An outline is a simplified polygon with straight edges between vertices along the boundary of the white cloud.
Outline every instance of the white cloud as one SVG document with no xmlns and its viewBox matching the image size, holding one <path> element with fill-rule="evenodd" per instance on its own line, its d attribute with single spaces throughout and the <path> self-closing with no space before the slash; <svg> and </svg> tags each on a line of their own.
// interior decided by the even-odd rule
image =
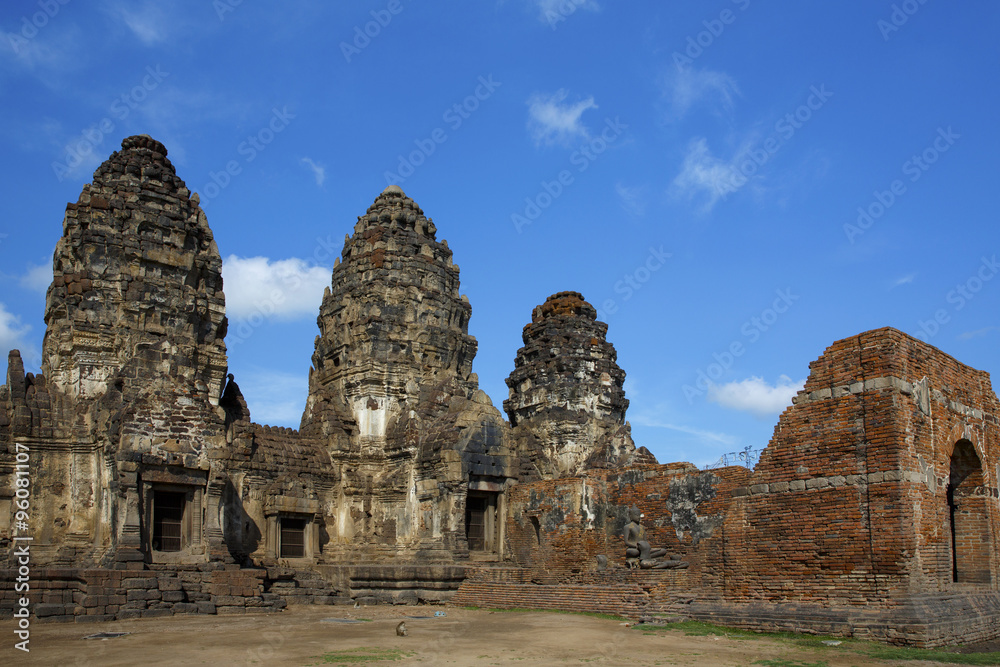
<svg viewBox="0 0 1000 667">
<path fill-rule="evenodd" d="M 40 361 L 40 357 L 37 347 L 30 341 L 29 337 L 32 327 L 26 324 L 22 324 L 20 317 L 8 312 L 4 304 L 0 301 L 0 353 L 1 357 L 0 361 L 5 369 L 7 355 L 10 350 L 17 349 L 21 352 L 22 359 L 36 367 Z"/>
<path fill-rule="evenodd" d="M 987 335 L 995 331 L 1000 332 L 1000 327 L 996 326 L 989 326 L 987 327 L 962 333 L 957 337 L 961 340 L 967 340 L 978 337 Z"/>
<path fill-rule="evenodd" d="M 805 379 L 795 382 L 785 375 L 781 375 L 774 386 L 769 385 L 764 379 L 755 376 L 741 381 L 736 381 L 721 385 L 710 385 L 707 399 L 726 408 L 749 412 L 759 417 L 766 417 L 778 414 L 792 403 L 792 398 L 805 386 Z"/>
<path fill-rule="evenodd" d="M 569 94 L 566 89 L 561 89 L 550 95 L 537 93 L 531 96 L 527 102 L 529 109 L 529 120 L 528 125 L 536 145 L 561 143 L 565 144 L 577 138 L 587 138 L 589 134 L 580 117 L 586 110 L 597 107 L 592 97 L 573 103 L 564 103 Z"/>
<path fill-rule="evenodd" d="M 645 196 L 646 186 L 629 187 L 619 182 L 614 187 L 619 198 L 619 202 L 622 208 L 629 213 L 635 216 L 640 216 L 644 215 L 646 208 Z"/>
<path fill-rule="evenodd" d="M 317 186 L 322 186 L 325 180 L 325 167 L 318 164 L 308 157 L 304 157 L 300 160 L 311 169 L 314 175 Z"/>
<path fill-rule="evenodd" d="M 912 283 L 917 275 L 916 273 L 910 273 L 894 281 L 891 287 L 894 288 L 906 284 Z"/>
<path fill-rule="evenodd" d="M 44 295 L 53 279 L 53 270 L 51 264 L 30 267 L 26 273 L 19 278 L 19 283 L 22 287 L 39 293 Z"/>
<path fill-rule="evenodd" d="M 227 313 L 231 319 L 239 319 L 255 314 L 287 320 L 305 316 L 315 317 L 318 312 L 324 290 L 330 283 L 332 269 L 319 266 L 310 266 L 305 260 L 294 258 L 273 261 L 266 257 L 243 258 L 231 255 L 224 260 L 222 269 L 226 299 Z"/>
<path fill-rule="evenodd" d="M 673 119 L 680 119 L 693 107 L 702 102 L 711 103 L 720 103 L 727 110 L 732 110 L 734 98 L 741 93 L 734 79 L 725 73 L 706 69 L 682 68 L 678 67 L 664 78 L 664 94 L 670 100 Z"/>
<path fill-rule="evenodd" d="M 679 174 L 673 180 L 671 190 L 676 194 L 684 195 L 690 199 L 703 196 L 702 213 L 708 213 L 720 199 L 724 199 L 727 194 L 736 191 L 745 180 L 738 167 L 741 158 L 748 148 L 741 149 L 734 158 L 728 161 L 716 157 L 711 153 L 705 138 L 697 138 L 690 143 Z"/>
</svg>

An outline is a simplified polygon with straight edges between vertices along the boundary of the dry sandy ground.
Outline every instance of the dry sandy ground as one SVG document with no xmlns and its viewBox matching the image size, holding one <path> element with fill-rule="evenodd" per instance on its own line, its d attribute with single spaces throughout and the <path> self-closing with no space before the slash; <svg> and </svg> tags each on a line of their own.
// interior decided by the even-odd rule
<svg viewBox="0 0 1000 667">
<path fill-rule="evenodd" d="M 375 649 L 405 653 L 403 659 L 375 662 L 352 660 L 347 664 L 407 665 L 713 665 L 751 665 L 758 661 L 787 661 L 784 665 L 802 667 L 824 661 L 831 667 L 893 664 L 834 649 L 818 651 L 770 639 L 733 639 L 709 636 L 687 636 L 678 631 L 649 633 L 624 626 L 623 622 L 585 616 L 536 612 L 508 613 L 436 607 L 374 607 L 362 608 L 294 606 L 282 613 L 247 616 L 186 616 L 93 624 L 32 624 L 29 655 L 14 649 L 13 623 L 1 622 L 0 665 L 92 666 L 123 665 L 325 665 L 324 655 L 375 657 L 366 652 Z M 104 640 L 84 640 L 85 635 L 100 632 L 130 632 L 127 636 Z M 394 630 L 400 619 L 405 621 L 409 636 L 398 637 Z M 445 611 L 446 617 L 433 617 L 434 611 Z M 909 667 L 930 663 L 908 662 Z"/>
</svg>

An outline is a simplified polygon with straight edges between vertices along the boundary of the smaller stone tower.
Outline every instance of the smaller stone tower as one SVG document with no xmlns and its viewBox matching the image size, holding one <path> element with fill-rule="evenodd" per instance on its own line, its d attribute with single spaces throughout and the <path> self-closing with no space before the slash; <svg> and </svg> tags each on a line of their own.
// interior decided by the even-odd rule
<svg viewBox="0 0 1000 667">
<path fill-rule="evenodd" d="M 623 465 L 636 451 L 625 416 L 628 403 L 623 388 L 625 373 L 616 363 L 617 352 L 606 339 L 607 325 L 596 320 L 597 310 L 577 292 L 561 292 L 551 296 L 533 311 L 531 323 L 525 326 L 522 334 L 524 345 L 517 353 L 514 370 L 506 380 L 510 393 L 503 405 L 510 421 L 514 441 L 525 462 L 530 464 L 529 476 L 560 477 L 578 475 L 587 469 Z"/>
</svg>

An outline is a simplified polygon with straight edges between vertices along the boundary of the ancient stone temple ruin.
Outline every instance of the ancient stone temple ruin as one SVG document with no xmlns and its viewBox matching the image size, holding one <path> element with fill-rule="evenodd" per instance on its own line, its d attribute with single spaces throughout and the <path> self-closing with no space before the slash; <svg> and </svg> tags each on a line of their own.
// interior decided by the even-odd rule
<svg viewBox="0 0 1000 667">
<path fill-rule="evenodd" d="M 472 306 L 459 291 L 459 269 L 431 219 L 395 185 L 382 192 L 348 235 L 319 310 L 308 398 L 299 431 L 255 424 L 228 365 L 221 257 L 198 199 L 177 176 L 163 145 L 147 136 L 128 137 L 66 210 L 46 302 L 42 373 L 26 373 L 18 351 L 11 351 L 0 395 L 0 543 L 9 555 L 0 577 L 0 613 L 11 614 L 18 604 L 17 511 L 31 505 L 30 601 L 35 618 L 83 622 L 188 613 L 221 614 L 278 611 L 288 604 L 454 603 L 697 618 L 757 629 L 789 628 L 929 646 L 1000 637 L 1000 406 L 988 376 L 895 329 L 877 329 L 833 343 L 812 365 L 806 386 L 782 415 L 757 467 L 701 470 L 688 463 L 660 464 L 631 438 L 621 369 L 606 326 L 580 293 L 558 292 L 533 310 L 507 381 L 506 420 L 480 388 L 472 370 L 477 343 L 467 332 Z"/>
</svg>

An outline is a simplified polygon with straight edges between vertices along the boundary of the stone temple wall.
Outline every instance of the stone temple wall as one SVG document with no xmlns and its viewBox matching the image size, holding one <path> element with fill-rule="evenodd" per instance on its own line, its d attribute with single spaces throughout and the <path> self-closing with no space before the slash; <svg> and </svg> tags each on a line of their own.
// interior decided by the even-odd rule
<svg viewBox="0 0 1000 667">
<path fill-rule="evenodd" d="M 1000 407 L 988 375 L 892 328 L 870 331 L 834 343 L 810 367 L 808 383 L 780 419 L 756 469 L 730 468 L 702 471 L 687 463 L 660 464 L 631 438 L 622 368 L 594 308 L 577 292 L 559 292 L 534 309 L 509 378 L 504 420 L 471 372 L 477 344 L 468 331 L 472 308 L 460 290 L 459 269 L 431 219 L 395 185 L 383 190 L 347 237 L 319 311 L 307 404 L 298 430 L 255 425 L 225 356 L 226 319 L 220 255 L 196 196 L 178 178 L 162 144 L 146 136 L 127 137 L 66 211 L 46 303 L 42 373 L 26 373 L 19 353 L 11 350 L 0 396 L 0 543 L 7 567 L 0 567 L 0 616 L 17 607 L 17 493 L 30 494 L 32 611 L 36 617 L 79 622 L 185 613 L 236 614 L 279 610 L 287 604 L 446 602 L 492 606 L 526 606 L 696 618 L 761 629 L 802 629 L 928 646 L 1000 637 Z M 642 546 L 663 551 L 628 561 L 623 534 L 632 514 L 641 514 Z M 22 470 L 30 470 L 29 487 L 18 486 Z"/>
</svg>

